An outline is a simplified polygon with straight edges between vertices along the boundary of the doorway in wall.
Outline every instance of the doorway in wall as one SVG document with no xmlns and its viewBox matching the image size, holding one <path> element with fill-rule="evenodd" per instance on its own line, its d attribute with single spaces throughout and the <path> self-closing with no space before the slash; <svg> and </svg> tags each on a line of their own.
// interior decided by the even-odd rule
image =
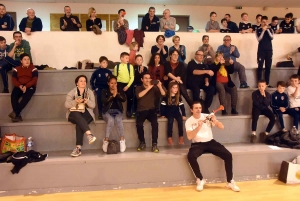
<svg viewBox="0 0 300 201">
<path fill-rule="evenodd" d="M 189 26 L 190 16 L 184 15 L 173 15 L 171 16 L 176 18 L 176 23 L 179 27 L 179 30 L 176 32 L 187 32 L 187 27 Z M 144 15 L 138 15 L 138 29 L 141 29 L 142 17 L 143 19 Z M 160 15 L 155 15 L 159 18 L 161 18 L 164 16 Z"/>
<path fill-rule="evenodd" d="M 15 25 L 13 31 L 16 31 L 18 27 L 16 15 L 16 12 L 7 12 L 7 14 L 9 14 L 13 19 L 15 23 Z"/>
</svg>

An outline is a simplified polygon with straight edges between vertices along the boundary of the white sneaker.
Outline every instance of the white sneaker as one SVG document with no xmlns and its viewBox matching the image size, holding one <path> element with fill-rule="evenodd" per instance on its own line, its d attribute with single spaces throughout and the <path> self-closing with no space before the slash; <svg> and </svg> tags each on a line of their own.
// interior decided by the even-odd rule
<svg viewBox="0 0 300 201">
<path fill-rule="evenodd" d="M 107 150 L 109 142 L 104 140 L 103 139 L 103 143 L 102 148 L 105 153 L 107 152 Z"/>
<path fill-rule="evenodd" d="M 120 152 L 124 152 L 126 149 L 125 138 L 124 140 L 120 140 Z"/>
<path fill-rule="evenodd" d="M 198 191 L 202 191 L 206 182 L 206 180 L 204 178 L 201 180 L 197 178 L 197 182 L 196 180 L 197 185 L 196 190 Z"/>
<path fill-rule="evenodd" d="M 236 185 L 234 181 L 235 180 L 231 180 L 231 181 L 229 184 L 228 182 L 226 186 L 228 187 L 226 188 L 231 188 L 233 191 L 238 192 L 240 191 L 240 188 L 237 186 Z"/>
</svg>

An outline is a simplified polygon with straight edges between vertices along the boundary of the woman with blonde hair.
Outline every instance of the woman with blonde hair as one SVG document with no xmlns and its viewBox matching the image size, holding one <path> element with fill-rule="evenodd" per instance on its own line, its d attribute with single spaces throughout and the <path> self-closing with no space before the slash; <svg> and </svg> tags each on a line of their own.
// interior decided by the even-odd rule
<svg viewBox="0 0 300 201">
<path fill-rule="evenodd" d="M 175 49 L 179 51 L 180 53 L 178 60 L 180 62 L 181 62 L 185 63 L 186 55 L 186 47 L 184 45 L 180 45 L 180 37 L 176 35 L 174 36 L 173 36 L 172 40 L 174 44 L 174 45 L 169 48 L 169 52 L 170 52 Z"/>
<path fill-rule="evenodd" d="M 218 51 L 217 53 L 216 51 L 215 59 L 214 63 L 210 65 L 210 71 L 211 69 L 214 73 L 214 74 L 211 80 L 211 84 L 216 87 L 215 88 L 219 95 L 219 100 L 221 105 L 223 105 L 225 109 L 222 111 L 222 115 L 227 115 L 226 106 L 227 106 L 226 93 L 227 91 L 231 96 L 231 114 L 239 114 L 236 110 L 237 102 L 237 89 L 235 85 L 231 79 L 230 74 L 234 74 L 234 62 L 230 57 L 229 63 L 225 65 L 225 60 L 222 52 Z"/>
<path fill-rule="evenodd" d="M 95 25 L 99 27 L 100 30 L 102 28 L 102 24 L 101 19 L 96 17 L 96 12 L 95 8 L 91 7 L 90 9 L 89 7 L 88 14 L 89 19 L 86 22 L 86 30 L 88 31 L 92 31 L 93 24 L 94 25 Z"/>
</svg>

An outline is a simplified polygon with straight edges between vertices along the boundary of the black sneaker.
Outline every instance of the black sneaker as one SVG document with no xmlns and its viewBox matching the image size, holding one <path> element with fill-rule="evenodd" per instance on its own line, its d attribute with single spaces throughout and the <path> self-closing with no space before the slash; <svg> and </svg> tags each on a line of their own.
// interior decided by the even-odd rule
<svg viewBox="0 0 300 201">
<path fill-rule="evenodd" d="M 126 114 L 127 118 L 131 118 L 131 113 L 130 112 L 126 112 Z"/>
<path fill-rule="evenodd" d="M 145 149 L 146 147 L 146 146 L 145 142 L 140 142 L 139 147 L 138 145 L 137 151 L 141 151 Z"/>
<path fill-rule="evenodd" d="M 252 143 L 256 142 L 257 136 L 253 134 L 251 134 L 250 141 Z"/>
<path fill-rule="evenodd" d="M 12 122 L 14 123 L 18 122 L 23 121 L 23 120 L 21 116 L 17 116 L 17 117 L 11 119 Z"/>
<path fill-rule="evenodd" d="M 1 92 L 4 93 L 9 93 L 9 90 L 7 89 L 5 89 Z"/>
<path fill-rule="evenodd" d="M 153 143 L 152 146 L 152 152 L 157 153 L 159 153 L 159 150 L 156 143 Z"/>
<path fill-rule="evenodd" d="M 238 113 L 235 108 L 232 108 L 231 110 L 231 114 L 237 115 Z"/>
<path fill-rule="evenodd" d="M 249 87 L 246 82 L 244 84 L 243 82 L 240 86 L 240 88 L 249 88 Z"/>
<path fill-rule="evenodd" d="M 227 111 L 225 109 L 223 110 L 222 111 L 222 115 L 228 115 Z"/>
</svg>

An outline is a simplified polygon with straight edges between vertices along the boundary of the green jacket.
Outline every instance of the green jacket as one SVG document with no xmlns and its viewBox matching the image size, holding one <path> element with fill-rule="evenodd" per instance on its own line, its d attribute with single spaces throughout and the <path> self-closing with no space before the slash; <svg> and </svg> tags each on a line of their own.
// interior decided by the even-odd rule
<svg viewBox="0 0 300 201">
<path fill-rule="evenodd" d="M 30 45 L 28 41 L 23 39 L 21 45 L 17 46 L 15 50 L 14 55 L 15 58 L 13 58 L 17 61 L 20 61 L 20 55 L 24 53 L 28 54 L 30 58 L 31 63 L 33 63 L 31 55 L 31 50 L 30 52 L 31 48 Z M 11 43 L 10 45 L 10 49 L 13 49 L 14 45 L 14 43 Z"/>
</svg>

